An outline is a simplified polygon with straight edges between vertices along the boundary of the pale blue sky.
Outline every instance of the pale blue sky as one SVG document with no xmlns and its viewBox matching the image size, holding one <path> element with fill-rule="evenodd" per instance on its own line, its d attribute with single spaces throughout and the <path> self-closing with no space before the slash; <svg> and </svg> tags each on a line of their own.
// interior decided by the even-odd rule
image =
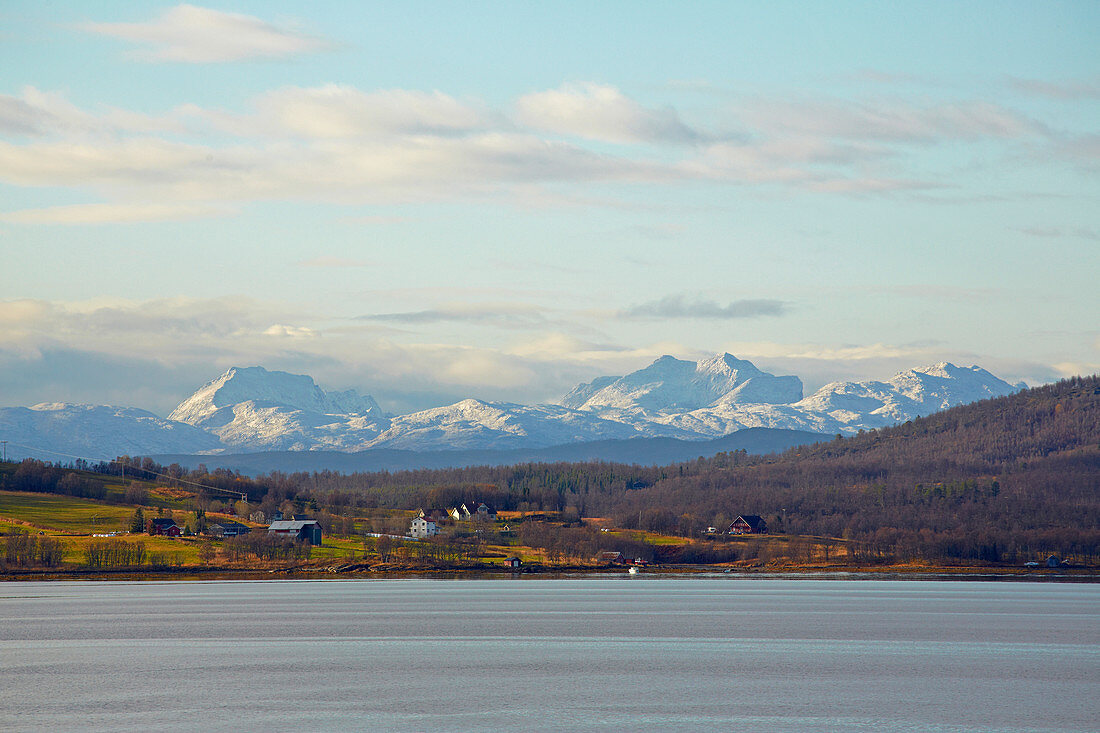
<svg viewBox="0 0 1100 733">
<path fill-rule="evenodd" d="M 553 399 L 581 380 L 630 371 L 667 352 L 685 359 L 725 350 L 771 371 L 802 376 L 808 392 L 833 379 L 887 378 L 897 370 L 944 360 L 984 366 L 1005 379 L 1034 383 L 1100 370 L 1100 51 L 1100 4 L 1079 3 L 226 3 L 204 6 L 139 3 L 0 2 L 0 239 L 5 275 L 0 293 L 0 406 L 59 400 L 129 404 L 165 413 L 194 388 L 234 364 L 313 374 L 326 388 L 356 387 L 398 412 L 471 397 L 531 402 Z"/>
</svg>

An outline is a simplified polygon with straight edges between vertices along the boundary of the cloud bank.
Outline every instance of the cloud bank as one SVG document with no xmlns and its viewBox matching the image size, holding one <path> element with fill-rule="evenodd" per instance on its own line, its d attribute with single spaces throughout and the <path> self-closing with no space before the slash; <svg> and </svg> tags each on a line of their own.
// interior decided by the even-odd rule
<svg viewBox="0 0 1100 733">
<path fill-rule="evenodd" d="M 252 59 L 281 58 L 320 51 L 332 46 L 328 41 L 292 30 L 278 27 L 253 16 L 226 12 L 185 4 L 166 10 L 153 21 L 126 23 L 85 23 L 78 27 L 88 32 L 133 42 L 150 48 L 133 53 L 134 59 L 159 62 L 204 63 L 231 62 Z"/>
</svg>

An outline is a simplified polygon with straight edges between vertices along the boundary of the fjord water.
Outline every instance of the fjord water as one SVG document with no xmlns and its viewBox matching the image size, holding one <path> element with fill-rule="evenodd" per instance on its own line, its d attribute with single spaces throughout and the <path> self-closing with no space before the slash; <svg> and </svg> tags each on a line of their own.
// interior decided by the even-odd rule
<svg viewBox="0 0 1100 733">
<path fill-rule="evenodd" d="M 1100 585 L 1055 583 L 601 576 L 569 579 L 6 583 L 0 587 L 0 730 L 205 730 L 568 731 L 685 730 L 1013 732 L 1096 731 L 1100 725 Z"/>
</svg>

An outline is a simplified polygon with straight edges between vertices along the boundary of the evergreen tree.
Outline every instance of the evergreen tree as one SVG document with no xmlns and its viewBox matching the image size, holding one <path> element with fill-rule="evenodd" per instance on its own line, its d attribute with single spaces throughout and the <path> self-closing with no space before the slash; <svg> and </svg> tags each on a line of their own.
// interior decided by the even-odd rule
<svg viewBox="0 0 1100 733">
<path fill-rule="evenodd" d="M 131 519 L 129 529 L 130 533 L 138 534 L 144 532 L 146 528 L 144 514 L 142 509 L 139 506 L 135 511 Z"/>
</svg>

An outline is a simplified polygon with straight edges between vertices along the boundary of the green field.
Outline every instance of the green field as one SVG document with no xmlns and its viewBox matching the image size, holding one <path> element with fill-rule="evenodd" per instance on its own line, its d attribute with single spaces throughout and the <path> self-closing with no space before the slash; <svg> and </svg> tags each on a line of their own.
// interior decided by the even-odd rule
<svg viewBox="0 0 1100 733">
<path fill-rule="evenodd" d="M 39 530 L 44 530 L 51 534 L 88 534 L 127 531 L 135 507 L 110 505 L 89 500 L 57 495 L 20 492 L 0 492 L 0 520 L 17 520 L 29 523 Z"/>
</svg>

